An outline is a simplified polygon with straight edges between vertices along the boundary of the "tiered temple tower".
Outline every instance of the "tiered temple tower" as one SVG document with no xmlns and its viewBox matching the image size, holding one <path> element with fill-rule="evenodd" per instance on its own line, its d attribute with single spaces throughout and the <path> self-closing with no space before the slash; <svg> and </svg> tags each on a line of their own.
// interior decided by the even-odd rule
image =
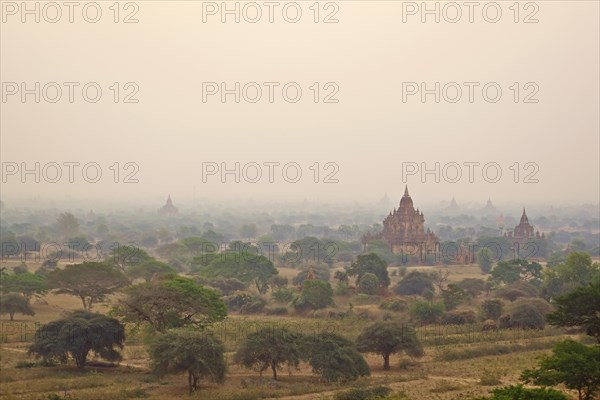
<svg viewBox="0 0 600 400">
<path fill-rule="evenodd" d="M 178 213 L 178 209 L 173 205 L 170 195 L 169 195 L 165 205 L 158 210 L 158 213 L 162 215 L 173 215 Z"/>
<path fill-rule="evenodd" d="M 531 238 L 545 238 L 545 234 L 543 232 L 541 235 L 539 231 L 534 232 L 533 226 L 529 223 L 528 218 L 526 214 L 525 208 L 523 208 L 523 212 L 519 224 L 514 228 L 513 232 L 509 232 L 503 236 L 513 239 L 517 241 L 525 241 Z"/>
<path fill-rule="evenodd" d="M 383 239 L 390 245 L 390 251 L 396 254 L 404 253 L 418 255 L 422 258 L 427 254 L 436 254 L 439 250 L 439 241 L 436 235 L 428 229 L 425 232 L 424 223 L 424 213 L 414 208 L 413 201 L 408 191 L 408 187 L 405 187 L 405 192 L 400 202 L 398 209 L 394 209 L 383 221 L 383 230 L 379 235 L 364 237 L 364 241 L 375 239 Z"/>
</svg>

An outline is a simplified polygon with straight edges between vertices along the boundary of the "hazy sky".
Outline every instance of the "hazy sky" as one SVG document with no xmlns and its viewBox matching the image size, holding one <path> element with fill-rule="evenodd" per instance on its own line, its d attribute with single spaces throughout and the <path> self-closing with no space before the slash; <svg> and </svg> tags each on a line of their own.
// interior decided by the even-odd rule
<svg viewBox="0 0 600 400">
<path fill-rule="evenodd" d="M 221 23 L 221 2 L 179 1 L 122 2 L 116 24 L 113 2 L 97 2 L 103 14 L 97 24 L 84 21 L 83 2 L 73 12 L 74 23 L 69 23 L 68 7 L 62 6 L 62 16 L 56 24 L 44 20 L 56 18 L 56 10 L 40 2 L 40 23 L 31 15 L 22 23 L 21 2 L 3 2 L 0 46 L 2 91 L 1 118 L 2 197 L 4 201 L 35 196 L 161 200 L 169 193 L 178 198 L 285 200 L 306 198 L 317 201 L 377 201 L 386 192 L 394 202 L 403 194 L 405 180 L 420 203 L 448 200 L 454 195 L 459 201 L 536 202 L 598 203 L 600 186 L 599 143 L 599 3 L 595 1 L 538 1 L 516 13 L 512 2 L 480 2 L 469 23 L 469 8 L 461 5 L 459 22 L 451 23 L 457 10 L 441 1 L 439 24 L 432 15 L 421 15 L 420 2 L 372 1 L 320 2 L 318 17 L 312 1 L 281 2 L 273 8 L 273 24 L 264 3 L 239 2 L 240 23 L 231 14 Z M 203 176 L 203 165 L 233 168 L 240 162 L 240 183 L 235 183 L 235 174 Z M 434 173 L 402 176 L 411 167 L 434 169 L 440 163 L 439 184 Z M 96 162 L 88 170 L 87 180 L 94 180 L 94 165 L 101 167 L 102 176 L 96 184 L 84 181 L 81 166 Z M 240 82 L 240 102 L 236 104 L 232 93 L 221 99 L 221 83 L 231 90 Z M 33 175 L 22 176 L 15 166 L 33 168 L 40 162 L 40 184 Z M 39 104 L 32 93 L 21 99 L 22 82 L 30 90 L 40 81 Z M 87 83 L 90 101 L 99 86 L 103 95 L 95 104 L 82 98 L 82 87 Z M 434 91 L 421 99 L 421 83 L 433 90 L 438 81 L 440 102 L 436 104 Z M 93 21 L 96 9 L 89 5 L 84 16 Z M 257 23 L 245 21 L 256 17 L 256 3 L 263 14 Z M 56 168 L 60 164 L 63 178 L 53 184 Z M 69 162 L 73 162 L 74 183 L 68 182 Z M 261 166 L 262 178 L 254 184 L 256 165 Z M 122 183 L 129 172 L 139 183 Z M 63 91 L 60 99 L 52 104 L 57 86 Z M 297 8 L 303 13 L 297 23 L 286 22 L 295 18 Z M 496 9 L 497 3 L 503 15 L 494 23 Z M 124 98 L 132 94 L 137 103 L 124 103 Z M 493 103 L 497 87 L 503 91 L 498 101 Z M 263 96 L 252 104 L 258 86 Z M 69 84 L 74 90 L 73 104 L 69 102 Z M 469 161 L 473 166 L 473 182 L 469 182 Z M 138 23 L 122 23 L 129 14 Z M 492 184 L 499 166 L 503 176 Z M 303 177 L 294 182 L 298 165 Z M 462 178 L 456 178 L 456 166 L 461 166 Z M 294 104 L 297 86 L 303 92 Z M 463 97 L 452 104 L 460 88 Z M 327 176 L 340 182 L 323 183 Z M 287 174 L 284 179 L 281 168 L 287 163 Z M 327 16 L 338 23 L 322 23 Z M 473 102 L 469 102 L 469 88 L 473 89 Z M 268 182 L 271 167 L 274 183 Z M 113 101 L 119 87 L 118 103 Z M 488 175 L 481 174 L 486 163 Z"/>
</svg>

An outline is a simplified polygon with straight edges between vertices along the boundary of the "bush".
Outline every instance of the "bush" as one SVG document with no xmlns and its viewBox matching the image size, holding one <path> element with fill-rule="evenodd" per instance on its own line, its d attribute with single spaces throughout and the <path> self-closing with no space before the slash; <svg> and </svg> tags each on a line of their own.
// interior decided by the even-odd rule
<svg viewBox="0 0 600 400">
<path fill-rule="evenodd" d="M 310 309 L 315 310 L 325 308 L 333 303 L 333 290 L 329 282 L 316 279 L 314 280 L 305 280 L 303 284 L 302 292 L 293 299 L 291 304 L 297 311 L 302 311 Z"/>
<path fill-rule="evenodd" d="M 309 349 L 308 360 L 313 372 L 317 374 L 326 382 L 341 382 L 355 380 L 362 376 L 366 376 L 370 375 L 370 370 L 368 365 L 363 357 L 356 349 L 351 341 L 339 335 L 331 333 L 322 333 L 317 335 L 307 344 Z"/>
<path fill-rule="evenodd" d="M 250 293 L 244 292 L 236 292 L 229 296 L 228 296 L 223 299 L 229 310 L 236 311 L 242 314 L 247 314 L 260 313 L 264 308 L 267 302 L 261 297 Z"/>
<path fill-rule="evenodd" d="M 521 281 L 517 281 L 507 285 L 495 291 L 495 296 L 511 301 L 511 302 L 523 297 L 537 297 L 539 294 L 539 289 L 529 283 Z"/>
<path fill-rule="evenodd" d="M 266 315 L 286 315 L 288 314 L 288 310 L 287 307 L 275 307 L 273 308 L 265 308 L 265 310 L 264 310 Z"/>
<path fill-rule="evenodd" d="M 544 317 L 537 309 L 534 305 L 524 302 L 512 308 L 510 312 L 500 317 L 499 322 L 499 328 L 513 328 L 536 329 L 543 329 L 545 325 Z"/>
<path fill-rule="evenodd" d="M 214 288 L 219 290 L 223 295 L 229 295 L 237 291 L 242 291 L 248 289 L 248 284 L 237 279 L 233 278 L 228 278 L 218 277 L 208 282 L 208 285 Z"/>
<path fill-rule="evenodd" d="M 454 325 L 463 325 L 467 323 L 475 323 L 477 319 L 475 312 L 468 310 L 454 310 L 445 313 L 442 318 L 442 322 L 445 324 Z"/>
<path fill-rule="evenodd" d="M 468 294 L 456 284 L 449 284 L 447 289 L 442 291 L 442 296 L 445 306 L 446 310 L 451 310 L 457 307 L 457 306 L 468 298 Z"/>
<path fill-rule="evenodd" d="M 410 309 L 411 316 L 416 319 L 423 323 L 436 323 L 443 314 L 445 310 L 443 302 L 433 302 L 418 300 L 416 300 L 412 305 Z"/>
<path fill-rule="evenodd" d="M 353 388 L 341 393 L 339 393 L 333 398 L 336 400 L 366 400 L 383 399 L 391 393 L 391 389 L 387 387 L 383 386 L 376 386 L 378 387 L 357 388 Z"/>
<path fill-rule="evenodd" d="M 360 292 L 365 294 L 372 295 L 376 293 L 378 289 L 380 284 L 379 280 L 375 274 L 369 273 L 365 273 L 360 279 L 358 283 L 358 288 Z"/>
<path fill-rule="evenodd" d="M 381 302 L 381 297 L 377 295 L 369 295 L 361 293 L 360 293 L 350 299 L 353 304 L 362 305 L 364 305 L 377 304 Z"/>
<path fill-rule="evenodd" d="M 549 313 L 553 310 L 553 306 L 545 300 L 540 298 L 528 298 L 526 299 L 521 299 L 517 300 L 509 306 L 508 310 L 511 312 L 525 306 L 531 307 L 537 310 L 543 316 Z"/>
<path fill-rule="evenodd" d="M 541 388 L 526 388 L 521 385 L 514 386 L 510 386 L 496 389 L 492 391 L 492 397 L 483 397 L 478 400 L 508 400 L 506 399 L 515 400 L 568 400 L 567 396 L 561 392 L 553 389 Z"/>
<path fill-rule="evenodd" d="M 432 292 L 434 291 L 433 283 L 430 276 L 424 272 L 416 271 L 412 271 L 405 275 L 395 288 L 395 293 L 403 295 L 422 295 L 428 290 Z"/>
<path fill-rule="evenodd" d="M 338 282 L 338 283 L 335 288 L 335 295 L 340 296 L 344 296 L 348 294 L 349 287 L 348 283 L 344 282 Z"/>
<path fill-rule="evenodd" d="M 273 291 L 272 296 L 275 301 L 281 303 L 289 303 L 293 299 L 295 292 L 295 290 L 291 288 L 287 287 L 281 287 Z"/>
<path fill-rule="evenodd" d="M 490 370 L 484 368 L 482 374 L 480 378 L 479 384 L 483 386 L 493 386 L 498 385 L 501 383 L 501 379 L 502 375 L 501 373 L 495 370 L 494 371 Z"/>
<path fill-rule="evenodd" d="M 401 311 L 405 310 L 407 306 L 406 301 L 400 298 L 388 298 L 383 301 L 379 306 L 380 309 L 395 311 Z"/>
<path fill-rule="evenodd" d="M 502 314 L 503 306 L 503 302 L 498 299 L 486 299 L 482 304 L 480 309 L 481 311 L 481 315 L 483 320 L 497 320 Z"/>
<path fill-rule="evenodd" d="M 484 292 L 486 288 L 486 284 L 484 280 L 473 278 L 466 278 L 461 281 L 457 284 L 460 288 L 467 292 L 470 296 L 475 297 Z"/>
</svg>

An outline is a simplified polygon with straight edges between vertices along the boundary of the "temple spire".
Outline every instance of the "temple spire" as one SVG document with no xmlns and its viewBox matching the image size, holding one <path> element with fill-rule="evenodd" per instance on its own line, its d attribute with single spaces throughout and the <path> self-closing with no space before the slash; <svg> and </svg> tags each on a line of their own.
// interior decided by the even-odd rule
<svg viewBox="0 0 600 400">
<path fill-rule="evenodd" d="M 405 187 L 404 197 L 410 197 L 407 186 L 406 184 Z"/>
</svg>

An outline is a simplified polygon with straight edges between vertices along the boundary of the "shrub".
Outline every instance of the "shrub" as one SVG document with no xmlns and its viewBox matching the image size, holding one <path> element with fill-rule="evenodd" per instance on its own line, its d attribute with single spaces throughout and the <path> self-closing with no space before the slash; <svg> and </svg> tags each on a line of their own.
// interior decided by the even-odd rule
<svg viewBox="0 0 600 400">
<path fill-rule="evenodd" d="M 444 312 L 445 308 L 443 302 L 433 302 L 418 300 L 416 300 L 412 305 L 410 309 L 411 316 L 416 319 L 423 323 L 433 323 L 437 322 Z"/>
<path fill-rule="evenodd" d="M 383 386 L 376 386 L 378 387 L 357 388 L 353 388 L 341 393 L 339 393 L 333 398 L 336 400 L 368 400 L 381 399 L 386 397 L 391 393 L 391 389 L 387 387 Z"/>
<path fill-rule="evenodd" d="M 428 290 L 432 292 L 434 291 L 433 283 L 430 276 L 424 272 L 416 271 L 412 271 L 405 275 L 395 288 L 395 293 L 403 295 L 422 295 Z"/>
<path fill-rule="evenodd" d="M 275 301 L 281 303 L 288 303 L 293 299 L 295 291 L 294 289 L 287 287 L 280 287 L 273 291 L 272 296 Z"/>
<path fill-rule="evenodd" d="M 287 307 L 275 307 L 273 308 L 265 308 L 265 310 L 264 310 L 266 315 L 286 315 L 288 314 L 288 310 Z"/>
<path fill-rule="evenodd" d="M 442 322 L 446 324 L 453 325 L 463 325 L 467 323 L 475 323 L 477 319 L 475 312 L 468 310 L 454 310 L 445 313 L 442 317 Z"/>
<path fill-rule="evenodd" d="M 480 398 L 479 400 L 504 400 L 508 399 L 513 400 L 568 400 L 568 397 L 564 394 L 554 389 L 540 388 L 526 388 L 521 385 L 517 385 L 515 386 L 510 386 L 496 389 L 492 391 L 492 396 Z"/>
<path fill-rule="evenodd" d="M 524 302 L 512 308 L 510 312 L 500 317 L 499 324 L 499 328 L 514 328 L 537 329 L 543 329 L 545 325 L 544 317 L 537 309 L 534 305 Z"/>
<path fill-rule="evenodd" d="M 258 313 L 262 311 L 266 305 L 266 301 L 261 297 L 250 293 L 244 292 L 236 292 L 229 296 L 228 296 L 223 299 L 229 310 L 236 311 L 242 314 L 247 314 Z"/>
<path fill-rule="evenodd" d="M 379 306 L 379 308 L 386 310 L 397 311 L 401 311 L 405 310 L 407 306 L 406 301 L 400 298 L 388 298 L 383 301 Z"/>
<path fill-rule="evenodd" d="M 495 370 L 489 370 L 484 368 L 479 382 L 481 386 L 493 386 L 498 385 L 501 383 L 501 379 L 502 375 L 499 371 Z"/>
<path fill-rule="evenodd" d="M 540 298 L 529 298 L 525 299 L 520 299 L 511 304 L 509 308 L 508 307 L 509 312 L 516 310 L 524 306 L 528 306 L 533 308 L 537 310 L 541 315 L 545 315 L 549 313 L 553 310 L 553 306 L 545 300 Z"/>
<path fill-rule="evenodd" d="M 362 276 L 358 282 L 358 288 L 360 292 L 365 294 L 372 295 L 376 293 L 378 289 L 380 284 L 379 280 L 375 274 L 367 273 Z"/>
<path fill-rule="evenodd" d="M 303 286 L 302 292 L 292 300 L 292 306 L 297 310 L 301 311 L 311 309 L 315 310 L 327 307 L 333 303 L 333 290 L 329 282 L 321 280 L 305 280 Z"/>
<path fill-rule="evenodd" d="M 279 275 L 273 275 L 269 280 L 269 284 L 270 284 L 272 288 L 281 288 L 287 286 L 289 282 L 287 277 L 286 277 Z"/>
<path fill-rule="evenodd" d="M 481 315 L 483 320 L 497 320 L 502 314 L 503 306 L 503 302 L 498 299 L 486 299 L 482 304 L 480 309 L 481 311 Z"/>
<path fill-rule="evenodd" d="M 449 284 L 447 289 L 442 290 L 442 296 L 445 306 L 446 310 L 451 310 L 457 307 L 457 306 L 468 298 L 468 294 L 456 284 Z"/>
<path fill-rule="evenodd" d="M 368 295 L 363 293 L 359 293 L 351 299 L 352 303 L 359 305 L 362 305 L 377 304 L 381 302 L 381 297 L 376 295 Z"/>
<path fill-rule="evenodd" d="M 517 281 L 496 290 L 495 292 L 495 296 L 511 301 L 511 302 L 523 297 L 538 297 L 539 291 L 536 287 L 529 283 L 521 281 Z"/>
<path fill-rule="evenodd" d="M 347 282 L 340 282 L 336 285 L 335 290 L 335 295 L 340 296 L 344 296 L 348 294 L 349 287 Z"/>
<path fill-rule="evenodd" d="M 246 283 L 234 278 L 218 277 L 208 282 L 208 286 L 209 285 L 214 288 L 219 290 L 223 295 L 229 295 L 237 291 L 242 291 L 247 289 L 249 285 Z"/>
<path fill-rule="evenodd" d="M 322 333 L 314 337 L 314 341 L 307 342 L 309 351 L 308 359 L 314 373 L 318 374 L 324 381 L 331 382 L 342 382 L 357 379 L 362 376 L 366 376 L 370 375 L 370 370 L 364 358 L 355 348 L 352 342 L 345 338 L 339 335 L 331 333 Z"/>
<path fill-rule="evenodd" d="M 457 284 L 460 288 L 467 292 L 470 296 L 475 297 L 484 292 L 486 288 L 486 284 L 484 280 L 473 278 L 466 278 L 461 281 Z"/>
</svg>

